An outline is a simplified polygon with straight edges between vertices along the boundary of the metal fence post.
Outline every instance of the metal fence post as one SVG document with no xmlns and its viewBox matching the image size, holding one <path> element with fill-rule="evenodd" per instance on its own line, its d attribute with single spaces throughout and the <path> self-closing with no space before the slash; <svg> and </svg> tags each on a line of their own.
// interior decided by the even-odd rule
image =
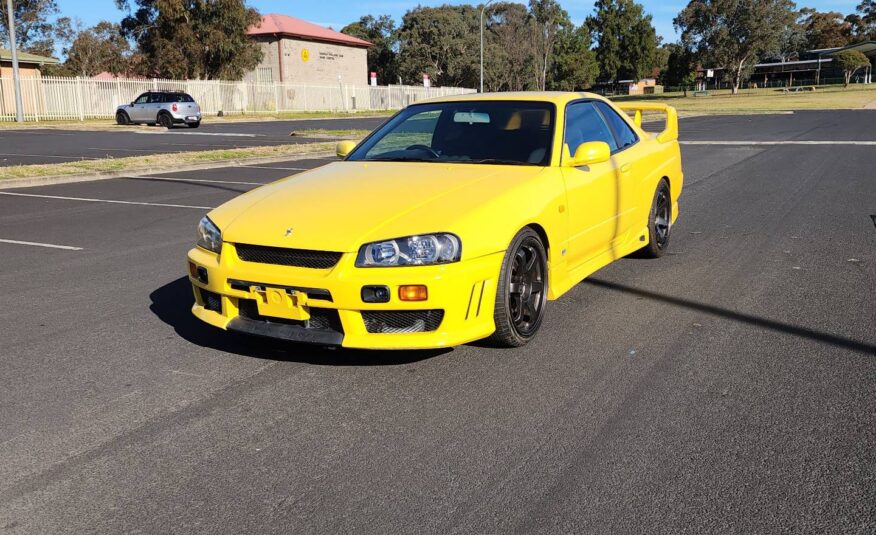
<svg viewBox="0 0 876 535">
<path fill-rule="evenodd" d="M 77 76 L 76 79 L 76 87 L 77 105 L 79 113 L 79 117 L 80 121 L 84 121 L 85 117 L 84 110 L 84 105 L 82 97 L 82 79 Z"/>
</svg>

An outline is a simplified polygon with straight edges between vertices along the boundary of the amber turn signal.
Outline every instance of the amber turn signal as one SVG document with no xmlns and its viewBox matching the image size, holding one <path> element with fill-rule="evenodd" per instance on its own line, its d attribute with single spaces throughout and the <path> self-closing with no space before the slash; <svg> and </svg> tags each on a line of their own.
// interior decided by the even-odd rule
<svg viewBox="0 0 876 535">
<path fill-rule="evenodd" d="M 398 295 L 401 301 L 425 301 L 428 297 L 428 291 L 426 285 L 405 285 L 399 287 Z"/>
</svg>

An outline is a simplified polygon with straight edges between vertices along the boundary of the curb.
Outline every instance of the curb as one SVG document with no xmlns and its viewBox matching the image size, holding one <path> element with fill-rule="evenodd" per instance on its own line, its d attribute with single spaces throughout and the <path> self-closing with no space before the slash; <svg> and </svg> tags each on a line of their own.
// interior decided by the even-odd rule
<svg viewBox="0 0 876 535">
<path fill-rule="evenodd" d="M 4 179 L 0 180 L 0 189 L 22 188 L 81 182 L 95 181 L 116 178 L 133 177 L 152 174 L 160 174 L 213 169 L 220 168 L 293 161 L 334 156 L 334 152 L 328 151 L 311 152 L 282 156 L 278 156 L 240 159 L 166 167 L 141 168 L 124 171 L 103 172 L 78 175 L 65 175 Z"/>
</svg>

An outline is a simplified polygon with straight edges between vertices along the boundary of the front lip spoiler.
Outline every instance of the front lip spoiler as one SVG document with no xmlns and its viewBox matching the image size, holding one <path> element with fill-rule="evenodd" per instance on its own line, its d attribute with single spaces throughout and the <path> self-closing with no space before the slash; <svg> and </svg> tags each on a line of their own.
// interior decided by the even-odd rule
<svg viewBox="0 0 876 535">
<path fill-rule="evenodd" d="M 343 334 L 335 331 L 315 329 L 309 329 L 294 325 L 264 322 L 240 316 L 237 316 L 228 323 L 227 330 L 246 334 L 298 342 L 330 346 L 341 346 L 344 338 Z"/>
</svg>

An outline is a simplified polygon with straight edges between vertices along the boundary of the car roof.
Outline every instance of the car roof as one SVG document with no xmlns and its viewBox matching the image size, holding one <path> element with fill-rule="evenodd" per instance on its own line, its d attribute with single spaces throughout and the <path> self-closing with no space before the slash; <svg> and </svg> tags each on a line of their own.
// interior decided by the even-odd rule
<svg viewBox="0 0 876 535">
<path fill-rule="evenodd" d="M 552 91 L 522 91 L 520 92 L 471 93 L 459 95 L 440 97 L 418 101 L 417 104 L 424 103 L 455 102 L 478 101 L 523 101 L 548 102 L 561 105 L 573 100 L 584 98 L 590 98 L 600 100 L 607 100 L 603 97 L 594 93 L 582 92 Z"/>
</svg>

